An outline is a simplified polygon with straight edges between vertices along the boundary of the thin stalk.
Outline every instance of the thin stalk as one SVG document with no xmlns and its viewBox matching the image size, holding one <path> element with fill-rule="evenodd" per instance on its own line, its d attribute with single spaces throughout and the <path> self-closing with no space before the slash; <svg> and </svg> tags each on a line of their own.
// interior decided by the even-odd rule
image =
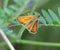
<svg viewBox="0 0 60 50">
<path fill-rule="evenodd" d="M 56 43 L 48 42 L 41 42 L 33 41 L 23 40 L 18 41 L 23 44 L 26 44 L 39 46 L 49 46 L 60 47 L 60 43 Z"/>
<path fill-rule="evenodd" d="M 9 46 L 10 50 L 15 50 L 15 49 L 9 40 L 6 36 L 4 32 L 3 33 L 2 29 L 0 29 L 0 33 L 3 38 L 7 44 Z"/>
<path fill-rule="evenodd" d="M 20 39 L 19 41 L 10 41 L 14 44 L 15 43 L 27 44 L 30 45 L 41 46 L 49 46 L 56 47 L 60 47 L 60 43 L 56 43 L 48 42 L 40 42 L 34 41 L 24 40 Z M 0 43 L 0 46 L 6 45 L 5 42 L 3 43 L 4 42 Z"/>
<path fill-rule="evenodd" d="M 56 24 L 58 25 L 50 24 L 39 24 L 42 26 L 55 26 L 53 27 L 58 26 L 60 26 L 60 25 Z M 18 24 L 9 26 L 10 27 L 15 26 L 19 26 L 21 24 Z"/>
<path fill-rule="evenodd" d="M 22 27 L 21 28 L 18 34 L 18 38 L 21 39 L 23 33 L 25 29 L 26 28 Z"/>
<path fill-rule="evenodd" d="M 55 27 L 56 26 L 60 26 L 59 24 L 55 25 L 51 24 L 39 24 L 42 26 L 51 26 Z"/>
</svg>

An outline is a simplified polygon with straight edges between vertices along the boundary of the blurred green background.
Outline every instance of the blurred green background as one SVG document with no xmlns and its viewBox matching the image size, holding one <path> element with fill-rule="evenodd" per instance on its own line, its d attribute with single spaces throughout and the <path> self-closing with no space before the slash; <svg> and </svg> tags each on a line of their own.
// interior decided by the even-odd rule
<svg viewBox="0 0 60 50">
<path fill-rule="evenodd" d="M 0 0 L 0 27 L 5 33 L 15 48 L 17 50 L 28 50 L 26 49 L 31 50 L 60 50 L 60 0 Z M 38 24 L 40 25 L 36 34 L 35 35 L 30 33 L 25 29 L 23 29 L 25 28 L 21 26 L 20 23 L 19 24 L 17 20 L 16 20 L 18 16 L 25 15 L 29 15 L 38 14 L 36 13 L 40 13 L 41 17 L 40 15 L 39 21 L 44 25 Z M 1 36 L 0 34 L 0 50 L 11 50 L 9 48 Z M 58 44 L 54 46 L 55 43 L 59 43 Z M 44 44 L 41 44 L 42 41 Z M 49 43 L 52 43 L 50 46 Z"/>
</svg>

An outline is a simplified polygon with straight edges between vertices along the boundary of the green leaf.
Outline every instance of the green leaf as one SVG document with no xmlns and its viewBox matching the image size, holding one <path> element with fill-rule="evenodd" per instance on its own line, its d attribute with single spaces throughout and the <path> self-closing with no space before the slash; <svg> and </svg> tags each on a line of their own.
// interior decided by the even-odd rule
<svg viewBox="0 0 60 50">
<path fill-rule="evenodd" d="M 43 15 L 45 18 L 48 24 L 53 24 L 52 20 L 48 13 L 44 10 L 41 10 Z"/>
<path fill-rule="evenodd" d="M 42 24 L 46 24 L 46 22 L 44 18 L 42 18 L 44 17 L 40 15 L 39 20 Z"/>
<path fill-rule="evenodd" d="M 4 22 L 1 18 L 0 21 L 0 28 Z"/>
<path fill-rule="evenodd" d="M 4 0 L 4 4 L 3 6 L 4 10 L 6 7 L 7 9 L 8 3 L 9 0 Z"/>
<path fill-rule="evenodd" d="M 48 9 L 48 11 L 50 15 L 53 20 L 53 22 L 56 22 L 60 24 L 60 21 L 58 17 L 52 10 Z"/>
<path fill-rule="evenodd" d="M 22 6 L 23 4 L 24 6 L 25 0 L 15 0 L 13 1 L 17 3 L 17 4 Z"/>
<path fill-rule="evenodd" d="M 5 25 L 8 21 L 7 22 L 8 18 L 9 17 L 7 17 L 2 9 L 0 9 L 0 27 L 5 26 L 3 25 L 7 26 Z"/>
<path fill-rule="evenodd" d="M 58 13 L 60 17 L 60 7 L 58 7 Z"/>
<path fill-rule="evenodd" d="M 10 39 L 17 39 L 16 33 L 13 32 L 13 30 L 9 30 L 8 28 L 4 27 L 2 29 L 5 33 Z"/>
<path fill-rule="evenodd" d="M 12 9 L 6 8 L 4 9 L 6 10 L 4 10 L 7 15 L 11 17 L 14 17 L 15 15 L 14 11 L 10 10 Z"/>
<path fill-rule="evenodd" d="M 16 11 L 18 8 L 18 6 L 16 5 L 10 5 L 9 8 Z"/>
</svg>

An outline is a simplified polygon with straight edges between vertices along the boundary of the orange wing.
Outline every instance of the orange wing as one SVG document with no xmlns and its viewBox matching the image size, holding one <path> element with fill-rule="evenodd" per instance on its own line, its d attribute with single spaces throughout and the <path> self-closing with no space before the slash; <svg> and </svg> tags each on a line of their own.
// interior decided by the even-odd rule
<svg viewBox="0 0 60 50">
<path fill-rule="evenodd" d="M 20 23 L 24 25 L 28 23 L 32 18 L 32 16 L 21 16 L 17 18 L 17 19 Z"/>
<path fill-rule="evenodd" d="M 30 32 L 35 33 L 37 32 L 37 23 L 38 21 L 35 22 L 35 23 L 31 25 L 27 28 Z"/>
</svg>

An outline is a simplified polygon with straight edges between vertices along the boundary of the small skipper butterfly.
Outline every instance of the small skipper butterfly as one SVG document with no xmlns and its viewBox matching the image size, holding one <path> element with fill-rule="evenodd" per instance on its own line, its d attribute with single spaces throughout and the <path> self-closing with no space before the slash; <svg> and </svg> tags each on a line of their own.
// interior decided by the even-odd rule
<svg viewBox="0 0 60 50">
<path fill-rule="evenodd" d="M 40 15 L 41 14 L 37 14 L 37 15 L 25 16 L 21 16 L 17 17 L 17 21 L 23 25 L 29 32 L 35 34 L 37 32 L 37 28 L 39 20 L 38 19 Z"/>
</svg>

